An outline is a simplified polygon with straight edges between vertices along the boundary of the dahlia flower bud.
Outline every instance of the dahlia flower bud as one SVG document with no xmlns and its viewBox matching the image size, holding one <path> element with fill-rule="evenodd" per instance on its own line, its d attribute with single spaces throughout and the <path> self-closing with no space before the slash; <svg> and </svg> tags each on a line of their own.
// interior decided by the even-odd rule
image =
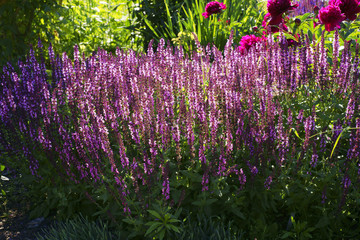
<svg viewBox="0 0 360 240">
<path fill-rule="evenodd" d="M 226 9 L 226 5 L 224 3 L 216 2 L 218 1 L 213 1 L 208 3 L 205 8 L 205 12 L 201 14 L 206 18 L 213 14 L 217 14 L 221 12 L 222 10 Z"/>
<path fill-rule="evenodd" d="M 319 7 L 315 5 L 313 9 L 314 13 L 317 14 L 318 14 L 318 13 L 320 9 Z"/>
<path fill-rule="evenodd" d="M 340 23 L 346 18 L 344 14 L 343 14 L 338 6 L 334 5 L 329 5 L 326 7 L 324 7 L 320 9 L 318 17 L 322 23 L 323 24 L 325 25 L 325 29 L 330 32 L 331 30 L 332 32 L 335 28 L 339 28 L 340 30 Z"/>
</svg>

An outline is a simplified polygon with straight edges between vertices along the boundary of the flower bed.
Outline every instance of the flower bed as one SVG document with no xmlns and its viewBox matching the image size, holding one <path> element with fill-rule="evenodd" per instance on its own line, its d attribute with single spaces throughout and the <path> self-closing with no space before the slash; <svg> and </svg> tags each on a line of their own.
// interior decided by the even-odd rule
<svg viewBox="0 0 360 240">
<path fill-rule="evenodd" d="M 8 64 L 0 76 L 0 130 L 0 145 L 11 157 L 6 162 L 22 168 L 23 173 L 31 173 L 30 186 L 36 197 L 33 215 L 45 216 L 52 213 L 65 217 L 81 212 L 94 216 L 108 217 L 130 237 L 141 239 L 145 236 L 172 239 L 180 234 L 180 222 L 200 213 L 205 217 L 218 216 L 225 222 L 233 221 L 232 230 L 244 232 L 248 238 L 269 239 L 280 238 L 350 238 L 358 236 L 359 206 L 360 146 L 359 89 L 360 84 L 359 45 L 342 40 L 342 33 L 335 29 L 330 53 L 325 36 L 318 40 L 302 33 L 297 36 L 295 45 L 289 43 L 287 34 L 279 33 L 278 38 L 267 37 L 242 45 L 242 49 L 234 48 L 231 35 L 223 53 L 214 46 L 203 47 L 196 41 L 197 49 L 190 57 L 180 48 L 171 48 L 162 39 L 155 52 L 150 44 L 146 54 L 117 50 L 115 55 L 100 49 L 89 57 L 82 56 L 76 46 L 73 60 L 66 55 L 56 56 L 50 46 L 48 68 L 45 63 L 40 42 L 37 51 L 31 50 L 27 60 L 18 64 L 18 72 Z"/>
</svg>

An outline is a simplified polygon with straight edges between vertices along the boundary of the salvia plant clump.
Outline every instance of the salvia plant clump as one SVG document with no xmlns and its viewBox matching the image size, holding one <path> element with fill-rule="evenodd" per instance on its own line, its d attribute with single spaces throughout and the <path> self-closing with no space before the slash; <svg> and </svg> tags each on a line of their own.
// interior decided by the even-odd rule
<svg viewBox="0 0 360 240">
<path fill-rule="evenodd" d="M 139 208 L 131 204 L 135 201 L 146 210 L 156 198 L 171 206 L 181 206 L 191 197 L 205 193 L 214 198 L 220 198 L 226 193 L 223 186 L 232 184 L 226 199 L 237 198 L 259 180 L 266 192 L 281 182 L 284 173 L 294 177 L 299 173 L 310 176 L 309 180 L 313 187 L 323 193 L 316 201 L 326 203 L 331 186 L 315 183 L 329 172 L 335 172 L 337 181 L 333 186 L 342 189 L 334 208 L 340 210 L 347 206 L 348 194 L 359 189 L 360 117 L 359 112 L 359 45 L 353 46 L 347 42 L 340 53 L 337 32 L 335 32 L 333 52 L 330 56 L 325 47 L 324 41 L 311 41 L 303 34 L 298 45 L 290 47 L 283 36 L 278 42 L 268 38 L 243 52 L 233 47 L 231 37 L 222 53 L 214 46 L 201 47 L 198 43 L 197 50 L 190 56 L 185 55 L 181 48 L 167 47 L 163 39 L 155 52 L 150 45 L 147 54 L 137 54 L 131 50 L 125 51 L 117 50 L 115 55 L 100 49 L 89 57 L 82 56 L 75 45 L 73 61 L 65 54 L 56 57 L 50 46 L 49 53 L 49 65 L 45 64 L 41 43 L 37 52 L 31 50 L 25 62 L 18 62 L 18 72 L 10 65 L 4 66 L 0 79 L 0 135 L 0 144 L 26 164 L 37 181 L 51 181 L 55 173 L 65 182 L 73 185 L 82 184 L 105 188 L 109 198 L 115 199 L 124 217 Z M 98 195 L 85 191 L 86 196 L 93 202 L 98 202 Z"/>
</svg>

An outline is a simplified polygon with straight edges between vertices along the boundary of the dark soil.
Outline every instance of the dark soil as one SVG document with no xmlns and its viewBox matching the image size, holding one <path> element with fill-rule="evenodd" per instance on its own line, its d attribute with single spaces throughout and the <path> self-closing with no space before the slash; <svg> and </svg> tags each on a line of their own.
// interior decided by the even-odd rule
<svg viewBox="0 0 360 240">
<path fill-rule="evenodd" d="M 54 218 L 45 218 L 30 219 L 29 214 L 31 209 L 30 204 L 24 193 L 25 190 L 23 185 L 19 182 L 20 175 L 14 170 L 7 168 L 5 171 L 0 173 L 1 176 L 5 177 L 9 180 L 1 180 L 0 184 L 0 189 L 4 189 L 6 193 L 6 198 L 0 198 L 0 240 L 36 240 L 36 234 L 42 234 L 43 230 L 48 228 L 55 222 Z"/>
<path fill-rule="evenodd" d="M 54 222 L 54 220 L 45 219 L 40 223 L 36 225 L 32 226 L 31 223 L 32 221 L 25 212 L 17 209 L 10 209 L 8 212 L 8 216 L 0 220 L 0 240 L 36 240 L 36 234 L 42 235 L 44 229 L 49 228 Z"/>
</svg>

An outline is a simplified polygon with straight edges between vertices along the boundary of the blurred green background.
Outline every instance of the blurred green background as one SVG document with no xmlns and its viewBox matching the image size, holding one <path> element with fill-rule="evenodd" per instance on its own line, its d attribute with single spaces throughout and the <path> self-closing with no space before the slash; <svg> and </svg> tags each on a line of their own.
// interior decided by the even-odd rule
<svg viewBox="0 0 360 240">
<path fill-rule="evenodd" d="M 0 0 L 0 65 L 4 65 L 7 62 L 15 63 L 19 58 L 23 58 L 29 50 L 30 44 L 36 45 L 39 37 L 46 48 L 50 42 L 58 53 L 66 52 L 71 55 L 75 44 L 79 45 L 82 52 L 90 53 L 100 47 L 113 52 L 117 46 L 120 48 L 131 48 L 137 51 L 142 51 L 144 45 L 145 47 L 154 36 L 148 26 L 145 24 L 143 16 L 147 16 L 150 21 L 160 29 L 164 26 L 164 20 L 167 14 L 163 0 L 145 0 L 139 1 L 135 0 L 131 1 L 121 0 Z M 182 5 L 181 1 L 176 1 L 170 0 L 171 13 L 178 11 Z"/>
<path fill-rule="evenodd" d="M 67 52 L 71 55 L 74 45 L 78 44 L 81 50 L 86 53 L 90 53 L 100 47 L 110 51 L 118 47 L 127 47 L 132 46 L 137 37 L 132 35 L 124 28 L 129 25 L 128 16 L 128 4 L 132 2 L 121 0 L 32 0 L 0 0 L 0 66 L 9 61 L 13 63 L 24 56 L 29 50 L 30 44 L 36 45 L 39 38 L 47 48 L 51 42 L 57 53 Z"/>
<path fill-rule="evenodd" d="M 81 51 L 87 56 L 100 47 L 108 51 L 114 52 L 117 47 L 124 49 L 131 48 L 138 52 L 146 50 L 150 40 L 155 39 L 155 46 L 162 37 L 176 45 L 185 45 L 185 50 L 192 49 L 186 46 L 195 45 L 192 37 L 182 40 L 183 36 L 192 36 L 192 31 L 196 33 L 203 45 L 213 42 L 221 49 L 225 44 L 231 30 L 235 28 L 235 38 L 237 42 L 242 35 L 249 34 L 252 27 L 261 21 L 263 15 L 258 0 L 245 0 L 240 2 L 233 0 L 223 0 L 229 8 L 222 14 L 217 15 L 205 20 L 201 15 L 208 1 L 204 0 L 133 0 L 129 1 L 123 0 L 0 0 L 0 67 L 9 62 L 14 65 L 20 59 L 24 59 L 31 45 L 36 45 L 40 38 L 46 50 L 51 42 L 56 52 L 60 54 L 64 52 L 71 56 L 73 52 L 74 45 L 79 45 Z"/>
</svg>

